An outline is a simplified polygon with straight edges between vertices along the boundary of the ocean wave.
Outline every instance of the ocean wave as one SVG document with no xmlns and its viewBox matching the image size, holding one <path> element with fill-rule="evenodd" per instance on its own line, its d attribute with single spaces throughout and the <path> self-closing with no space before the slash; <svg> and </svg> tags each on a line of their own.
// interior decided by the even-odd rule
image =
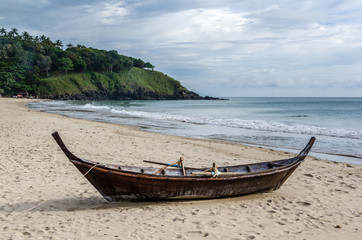
<svg viewBox="0 0 362 240">
<path fill-rule="evenodd" d="M 321 135 L 335 137 L 358 139 L 362 139 L 362 130 L 356 130 L 340 129 L 319 127 L 315 126 L 303 125 L 289 125 L 285 123 L 260 120 L 229 119 L 205 118 L 189 117 L 180 115 L 176 115 L 154 112 L 134 111 L 130 111 L 122 109 L 118 110 L 119 109 L 110 108 L 111 113 L 124 116 L 133 117 L 145 118 L 157 120 L 169 121 L 187 123 L 192 124 L 221 126 L 233 128 L 239 128 L 251 130 L 255 130 L 275 132 L 294 133 L 298 134 L 315 135 Z M 93 105 L 91 108 L 95 108 Z"/>
<path fill-rule="evenodd" d="M 308 117 L 308 115 L 302 114 L 300 115 L 293 115 L 289 117 L 301 118 Z"/>
<path fill-rule="evenodd" d="M 196 117 L 192 117 L 181 115 L 163 113 L 157 112 L 135 111 L 126 110 L 121 108 L 102 105 L 96 105 L 93 103 L 89 103 L 82 105 L 72 104 L 66 103 L 67 107 L 70 107 L 73 111 L 82 110 L 89 110 L 95 112 L 102 112 L 109 113 L 115 116 L 136 118 L 151 119 L 158 121 L 165 121 L 202 125 L 223 126 L 221 127 L 237 128 L 262 131 L 288 133 L 311 135 L 316 135 L 354 139 L 362 139 L 362 130 L 356 130 L 332 128 L 328 128 L 309 125 L 293 124 L 289 124 L 281 122 L 260 120 L 239 119 L 233 118 L 226 119 L 218 118 Z M 46 102 L 46 105 L 58 105 L 58 108 L 64 108 L 64 102 L 60 101 L 58 102 Z M 305 115 L 300 115 L 297 117 L 305 117 Z"/>
<path fill-rule="evenodd" d="M 240 100 L 241 108 L 230 107 L 230 102 L 219 102 L 215 109 L 211 106 L 197 104 L 196 109 L 194 102 L 159 102 L 149 102 L 145 103 L 133 102 L 116 102 L 96 101 L 92 102 L 78 101 L 46 101 L 28 104 L 33 108 L 42 111 L 59 114 L 71 117 L 122 124 L 128 124 L 146 128 L 151 131 L 192 137 L 211 138 L 216 135 L 218 139 L 254 144 L 262 146 L 269 146 L 272 140 L 273 146 L 285 149 L 300 149 L 297 143 L 313 135 L 318 138 L 318 144 L 313 148 L 315 152 L 362 157 L 361 148 L 362 130 L 358 124 L 358 108 L 343 112 L 338 112 L 333 106 L 319 105 L 323 111 L 296 112 L 299 109 L 281 108 L 277 116 L 272 112 L 268 111 L 270 107 L 261 108 L 249 107 L 245 108 Z M 338 119 L 325 116 L 324 113 L 328 114 L 331 109 L 339 114 Z M 169 113 L 170 109 L 175 109 L 179 113 Z M 339 121 L 345 115 L 346 123 Z M 332 124 L 336 127 L 327 127 Z M 308 120 L 311 116 L 314 120 Z M 263 118 L 268 116 L 268 120 Z"/>
<path fill-rule="evenodd" d="M 108 106 L 103 106 L 95 105 L 91 103 L 88 103 L 84 105 L 80 108 L 86 109 L 99 110 L 103 109 L 101 110 L 112 110 L 112 108 Z"/>
</svg>

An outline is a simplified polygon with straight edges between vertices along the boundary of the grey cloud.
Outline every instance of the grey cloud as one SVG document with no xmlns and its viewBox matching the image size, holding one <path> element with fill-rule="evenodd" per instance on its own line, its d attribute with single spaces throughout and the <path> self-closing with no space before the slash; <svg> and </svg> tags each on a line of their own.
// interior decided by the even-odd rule
<svg viewBox="0 0 362 240">
<path fill-rule="evenodd" d="M 208 1 L 204 0 L 194 1 L 189 0 L 181 1 L 158 0 L 148 1 L 53 1 L 49 0 L 11 1 L 5 0 L 5 8 L 0 9 L 0 24 L 7 28 L 16 27 L 22 31 L 26 30 L 33 34 L 43 34 L 55 39 L 60 39 L 65 43 L 80 44 L 109 50 L 114 49 L 125 55 L 141 58 L 154 64 L 158 70 L 162 71 L 180 81 L 194 91 L 209 95 L 213 94 L 226 96 L 230 93 L 250 94 L 251 89 L 260 89 L 254 94 L 288 94 L 283 89 L 295 89 L 300 94 L 306 94 L 310 89 L 319 88 L 331 89 L 330 94 L 337 94 L 332 88 L 344 87 L 344 93 L 350 91 L 357 95 L 356 89 L 361 88 L 362 63 L 360 59 L 362 51 L 362 5 L 354 1 L 301 1 L 295 2 L 285 1 Z"/>
</svg>

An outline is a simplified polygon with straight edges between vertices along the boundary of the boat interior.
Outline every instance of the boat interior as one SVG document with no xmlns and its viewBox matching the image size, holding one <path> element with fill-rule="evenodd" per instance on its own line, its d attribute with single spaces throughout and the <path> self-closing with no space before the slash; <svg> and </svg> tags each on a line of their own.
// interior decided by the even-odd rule
<svg viewBox="0 0 362 240">
<path fill-rule="evenodd" d="M 210 168 L 192 168 L 184 167 L 184 172 L 181 166 L 177 167 L 169 165 L 163 168 L 151 167 L 122 166 L 110 164 L 103 164 L 95 163 L 90 161 L 82 160 L 83 163 L 90 165 L 90 167 L 97 165 L 97 167 L 125 173 L 140 174 L 150 175 L 162 177 L 162 176 L 167 177 L 196 177 L 194 176 L 203 177 L 208 177 L 212 176 L 217 175 L 217 177 L 230 177 L 240 175 L 246 175 L 259 173 L 272 171 L 282 169 L 291 165 L 299 160 L 299 157 L 289 159 L 266 162 L 247 164 L 232 166 L 228 166 L 216 167 L 217 170 Z"/>
</svg>

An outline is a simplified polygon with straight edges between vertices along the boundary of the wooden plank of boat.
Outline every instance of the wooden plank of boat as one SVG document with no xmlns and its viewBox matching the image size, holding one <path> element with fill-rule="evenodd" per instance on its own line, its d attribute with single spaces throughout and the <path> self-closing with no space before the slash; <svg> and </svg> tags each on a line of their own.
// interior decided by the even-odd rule
<svg viewBox="0 0 362 240">
<path fill-rule="evenodd" d="M 103 164 L 81 159 L 72 154 L 64 144 L 58 133 L 54 132 L 52 135 L 66 156 L 99 192 L 103 197 L 109 201 L 117 201 L 125 199 L 141 199 L 150 200 L 154 199 L 205 198 L 226 197 L 253 193 L 268 190 L 275 190 L 279 188 L 292 173 L 304 160 L 313 145 L 316 138 L 312 137 L 306 147 L 296 157 L 282 160 L 232 166 L 217 167 L 217 176 L 211 172 L 205 172 L 209 168 L 168 168 L 158 172 L 159 168 L 145 167 L 123 166 L 108 164 Z"/>
</svg>

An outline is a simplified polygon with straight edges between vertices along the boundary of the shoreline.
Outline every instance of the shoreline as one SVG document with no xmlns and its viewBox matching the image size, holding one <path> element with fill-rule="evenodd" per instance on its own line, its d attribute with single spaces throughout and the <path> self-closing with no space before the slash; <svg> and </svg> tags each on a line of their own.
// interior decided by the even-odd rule
<svg viewBox="0 0 362 240">
<path fill-rule="evenodd" d="M 359 239 L 362 235 L 362 197 L 362 166 L 334 162 L 308 157 L 289 178 L 279 190 L 275 191 L 229 198 L 205 200 L 151 202 L 130 202 L 108 203 L 103 198 L 66 158 L 52 138 L 51 133 L 57 130 L 71 151 L 79 157 L 106 163 L 126 165 L 141 165 L 143 160 L 156 160 L 170 163 L 176 161 L 180 156 L 184 157 L 186 166 L 192 167 L 209 166 L 214 160 L 219 165 L 230 165 L 280 159 L 296 155 L 290 153 L 220 141 L 196 139 L 159 134 L 136 129 L 136 127 L 77 119 L 36 111 L 23 105 L 31 100 L 9 99 L 0 98 L 0 184 L 2 196 L 0 200 L 0 223 L 3 237 L 17 239 L 100 239 L 198 239 L 202 238 L 245 239 Z M 36 208 L 23 212 L 39 204 Z"/>
<path fill-rule="evenodd" d="M 49 112 L 36 109 L 26 105 L 27 108 L 41 112 L 55 114 L 72 118 L 85 120 L 103 123 L 107 123 L 114 124 L 122 126 L 128 126 L 133 127 L 138 130 L 147 132 L 164 134 L 172 136 L 181 137 L 185 137 L 193 139 L 207 140 L 220 141 L 228 143 L 233 143 L 245 146 L 262 147 L 262 148 L 271 149 L 284 152 L 294 153 L 298 154 L 301 149 L 296 148 L 278 147 L 270 145 L 266 145 L 255 143 L 234 140 L 230 139 L 214 138 L 209 138 L 206 136 L 202 136 L 198 137 L 194 136 L 182 136 L 175 134 L 169 133 L 161 133 L 154 129 L 150 128 L 146 128 L 134 124 L 130 124 L 120 123 L 99 119 L 90 119 L 85 117 L 79 116 L 67 116 L 66 114 L 56 113 Z M 343 154 L 338 154 L 331 152 L 315 152 L 313 148 L 309 155 L 314 156 L 321 159 L 329 161 L 333 161 L 350 164 L 362 165 L 362 157 L 357 156 L 353 155 Z M 40 102 L 49 100 L 39 100 Z M 318 136 L 317 139 L 318 142 Z"/>
</svg>

